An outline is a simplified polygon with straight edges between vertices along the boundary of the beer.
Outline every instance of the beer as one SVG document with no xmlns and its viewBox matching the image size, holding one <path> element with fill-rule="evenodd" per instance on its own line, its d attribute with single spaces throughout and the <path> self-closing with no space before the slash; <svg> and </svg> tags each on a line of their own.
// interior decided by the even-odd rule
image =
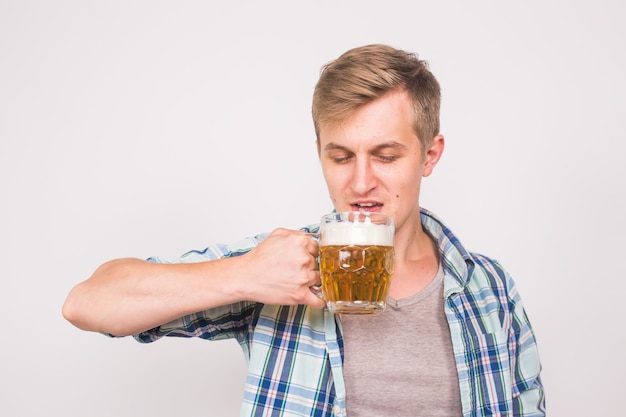
<svg viewBox="0 0 626 417">
<path fill-rule="evenodd" d="M 322 286 L 322 290 L 331 309 L 339 313 L 350 313 L 354 308 L 362 312 L 376 312 L 385 308 L 385 302 L 393 270 L 393 246 L 354 246 L 330 245 L 320 247 L 320 266 Z"/>
<path fill-rule="evenodd" d="M 378 312 L 384 310 L 389 286 L 393 272 L 393 237 L 394 231 L 393 220 L 389 217 L 373 213 L 349 212 L 351 213 L 335 213 L 323 217 L 320 227 L 320 271 L 323 293 L 329 309 L 337 313 L 352 313 L 361 314 Z"/>
</svg>

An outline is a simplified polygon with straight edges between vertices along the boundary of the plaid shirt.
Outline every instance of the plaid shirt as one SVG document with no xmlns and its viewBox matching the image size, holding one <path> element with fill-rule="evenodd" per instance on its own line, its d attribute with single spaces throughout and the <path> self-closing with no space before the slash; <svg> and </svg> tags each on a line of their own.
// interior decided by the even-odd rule
<svg viewBox="0 0 626 417">
<path fill-rule="evenodd" d="M 535 338 L 513 280 L 497 262 L 481 255 L 467 252 L 450 230 L 429 211 L 422 209 L 423 227 L 438 244 L 444 272 L 445 313 L 449 324 L 460 386 L 463 416 L 545 416 L 543 388 L 540 377 L 541 368 Z M 248 361 L 248 373 L 240 416 L 346 416 L 345 400 L 346 392 L 342 373 L 343 347 L 340 321 L 327 311 L 300 306 L 274 306 L 251 302 L 241 302 L 190 315 L 135 336 L 139 342 L 152 342 L 164 336 L 195 337 L 214 340 L 234 338 L 239 342 Z M 263 234 L 232 245 L 212 245 L 201 251 L 188 252 L 175 262 L 198 262 L 242 255 L 253 248 L 268 235 Z M 314 232 L 318 229 L 313 226 L 302 230 Z M 149 258 L 153 262 L 165 262 L 158 258 Z"/>
</svg>

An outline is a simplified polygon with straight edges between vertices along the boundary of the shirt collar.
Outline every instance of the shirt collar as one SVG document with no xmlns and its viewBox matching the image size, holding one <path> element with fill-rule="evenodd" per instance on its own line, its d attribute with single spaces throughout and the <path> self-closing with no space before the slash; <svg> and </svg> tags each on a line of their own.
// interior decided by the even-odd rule
<svg viewBox="0 0 626 417">
<path fill-rule="evenodd" d="M 446 280 L 445 289 L 446 292 L 459 290 L 467 284 L 470 276 L 474 267 L 474 262 L 470 253 L 465 248 L 453 232 L 433 213 L 426 209 L 421 208 L 421 219 L 423 228 L 437 244 L 439 249 L 441 262 L 445 273 L 447 277 L 452 277 L 454 280 Z"/>
</svg>

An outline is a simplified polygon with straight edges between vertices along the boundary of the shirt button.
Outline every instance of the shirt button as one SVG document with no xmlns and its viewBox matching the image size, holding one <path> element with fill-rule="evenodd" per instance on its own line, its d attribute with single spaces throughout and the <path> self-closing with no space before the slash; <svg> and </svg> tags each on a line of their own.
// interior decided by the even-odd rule
<svg viewBox="0 0 626 417">
<path fill-rule="evenodd" d="M 335 405 L 333 408 L 333 413 L 339 415 L 341 411 L 341 407 L 339 405 Z"/>
</svg>

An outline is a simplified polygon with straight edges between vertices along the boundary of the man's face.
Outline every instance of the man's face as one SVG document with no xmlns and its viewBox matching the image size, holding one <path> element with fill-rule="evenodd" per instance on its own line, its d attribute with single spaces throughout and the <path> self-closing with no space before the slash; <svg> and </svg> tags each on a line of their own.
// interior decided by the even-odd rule
<svg viewBox="0 0 626 417">
<path fill-rule="evenodd" d="M 419 222 L 419 197 L 421 178 L 430 174 L 443 149 L 443 138 L 439 136 L 432 143 L 439 143 L 435 151 L 429 148 L 424 159 L 420 147 L 420 142 L 413 129 L 413 112 L 411 102 L 405 92 L 392 92 L 360 108 L 352 115 L 340 122 L 329 124 L 321 127 L 319 137 L 319 146 L 322 169 L 333 204 L 337 211 L 359 211 L 380 212 L 394 216 L 397 231 L 411 218 L 414 222 Z"/>
</svg>

